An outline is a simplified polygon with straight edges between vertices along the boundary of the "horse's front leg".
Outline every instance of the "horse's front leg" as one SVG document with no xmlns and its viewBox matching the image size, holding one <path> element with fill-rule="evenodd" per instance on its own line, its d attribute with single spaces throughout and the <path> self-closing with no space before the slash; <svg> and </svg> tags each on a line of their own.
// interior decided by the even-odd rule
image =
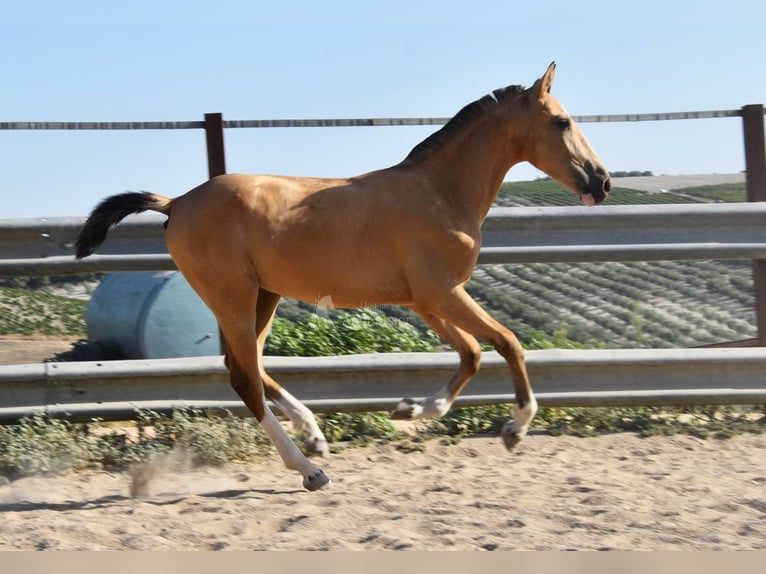
<svg viewBox="0 0 766 574">
<path fill-rule="evenodd" d="M 418 405 L 422 408 L 421 417 L 425 411 L 426 406 L 443 397 L 451 404 L 468 381 L 478 370 L 480 353 L 476 338 L 490 341 L 499 353 L 504 357 L 510 368 L 516 399 L 516 403 L 512 411 L 514 418 L 503 427 L 502 437 L 507 450 L 512 450 L 526 434 L 538 408 L 527 374 L 524 359 L 524 351 L 515 335 L 509 330 L 496 321 L 469 296 L 461 286 L 445 293 L 431 293 L 426 304 L 431 315 L 439 317 L 442 325 L 450 325 L 455 332 L 463 334 L 463 340 L 472 340 L 477 346 L 461 354 L 461 368 L 446 388 L 421 404 L 407 399 L 401 403 L 394 414 L 398 418 L 411 418 L 419 412 Z M 440 323 L 431 323 L 438 327 Z"/>
<path fill-rule="evenodd" d="M 440 417 L 447 413 L 462 390 L 479 370 L 481 358 L 481 348 L 475 337 L 445 321 L 432 313 L 417 308 L 413 308 L 434 331 L 454 348 L 459 353 L 460 361 L 458 370 L 449 382 L 435 394 L 421 401 L 408 398 L 403 399 L 397 406 L 390 418 L 396 419 L 410 420 L 424 417 Z"/>
</svg>

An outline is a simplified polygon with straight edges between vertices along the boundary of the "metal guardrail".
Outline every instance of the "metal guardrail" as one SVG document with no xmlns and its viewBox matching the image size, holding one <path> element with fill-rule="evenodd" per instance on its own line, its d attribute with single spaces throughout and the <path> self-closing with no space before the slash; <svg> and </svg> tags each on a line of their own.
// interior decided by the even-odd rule
<svg viewBox="0 0 766 574">
<path fill-rule="evenodd" d="M 601 206 L 596 209 L 581 207 L 534 207 L 492 208 L 484 224 L 480 264 L 509 263 L 677 260 L 712 259 L 766 259 L 766 203 L 681 204 L 626 206 Z M 140 216 L 130 218 L 113 230 L 97 254 L 78 262 L 72 256 L 74 239 L 83 222 L 84 218 L 10 219 L 0 220 L 0 277 L 75 274 L 100 271 L 163 270 L 176 268 L 166 251 L 162 216 Z"/>
<path fill-rule="evenodd" d="M 697 404 L 766 404 L 766 348 L 725 349 L 545 350 L 527 352 L 527 365 L 539 403 L 544 406 L 615 406 Z M 79 420 L 101 419 L 124 420 L 134 417 L 137 408 L 166 412 L 178 407 L 225 408 L 237 414 L 249 414 L 228 383 L 228 375 L 220 356 L 177 359 L 35 364 L 0 367 L 0 422 L 10 422 L 37 412 Z M 453 373 L 459 359 L 452 353 L 389 353 L 332 357 L 265 357 L 265 366 L 291 393 L 317 412 L 392 410 L 402 397 L 423 398 L 440 389 Z M 495 352 L 484 352 L 481 371 L 463 392 L 456 405 L 481 405 L 513 402 L 512 387 L 506 362 Z"/>
<path fill-rule="evenodd" d="M 593 209 L 575 207 L 493 208 L 483 226 L 483 243 L 479 263 L 688 259 L 766 258 L 766 203 L 606 206 Z M 729 348 L 725 349 L 560 350 L 528 351 L 528 367 L 540 404 L 549 406 L 687 404 L 766 404 L 766 348 Z M 39 411 L 76 420 L 133 418 L 136 408 L 166 411 L 178 406 L 228 409 L 241 415 L 247 412 L 231 388 L 220 357 L 178 359 L 0 366 L 0 421 L 11 421 Z M 420 397 L 432 394 L 450 378 L 458 361 L 453 353 L 306 358 L 267 357 L 267 368 L 283 384 L 315 411 L 390 410 L 405 396 Z M 173 269 L 173 264 L 165 249 L 163 216 L 132 217 L 111 233 L 99 255 L 75 262 L 71 244 L 84 219 L 78 218 L 0 220 L 0 276 L 79 273 L 119 270 Z M 478 405 L 513 401 L 507 365 L 496 353 L 485 353 L 481 372 L 460 397 L 459 405 Z"/>
</svg>

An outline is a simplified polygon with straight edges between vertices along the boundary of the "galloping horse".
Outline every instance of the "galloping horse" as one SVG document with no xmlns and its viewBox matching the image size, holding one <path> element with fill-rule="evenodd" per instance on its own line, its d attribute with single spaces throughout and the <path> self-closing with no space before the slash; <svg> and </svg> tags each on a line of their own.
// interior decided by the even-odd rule
<svg viewBox="0 0 766 574">
<path fill-rule="evenodd" d="M 490 341 L 509 364 L 515 392 L 514 418 L 503 427 L 502 438 L 509 451 L 523 438 L 538 408 L 525 368 L 523 350 L 515 335 L 492 318 L 463 290 L 477 261 L 481 242 L 481 227 L 506 173 L 514 164 L 526 160 L 579 195 L 583 204 L 592 206 L 605 200 L 611 187 L 607 171 L 571 117 L 550 92 L 555 70 L 553 62 L 530 89 L 514 86 L 499 89 L 466 106 L 443 127 L 415 147 L 400 164 L 348 179 L 325 179 L 262 175 L 221 175 L 174 199 L 151 193 L 130 192 L 105 198 L 92 212 L 76 240 L 76 258 L 88 257 L 105 239 L 108 229 L 130 214 L 152 209 L 168 216 L 166 238 L 168 250 L 180 271 L 214 314 L 220 326 L 232 386 L 269 435 L 287 468 L 301 472 L 306 489 L 315 490 L 332 483 L 322 470 L 306 458 L 272 413 L 265 399 L 270 399 L 291 421 L 304 438 L 308 454 L 327 455 L 327 444 L 310 410 L 283 389 L 263 370 L 263 346 L 280 298 L 285 296 L 312 303 L 330 296 L 334 306 L 347 308 L 387 304 L 407 305 L 459 353 L 459 370 L 440 391 L 422 401 L 403 399 L 391 416 L 398 418 L 438 417 L 446 413 L 467 383 L 479 371 L 481 352 L 477 338 Z"/>
</svg>

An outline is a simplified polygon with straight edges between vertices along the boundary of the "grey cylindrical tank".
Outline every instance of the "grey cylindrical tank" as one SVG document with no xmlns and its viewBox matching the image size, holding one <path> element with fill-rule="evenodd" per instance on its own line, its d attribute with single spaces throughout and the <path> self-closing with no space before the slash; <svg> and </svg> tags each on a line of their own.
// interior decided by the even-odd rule
<svg viewBox="0 0 766 574">
<path fill-rule="evenodd" d="M 103 343 L 117 347 L 124 358 L 135 359 L 171 358 L 220 354 L 220 339 L 216 319 L 179 272 L 117 272 L 105 276 L 91 297 L 87 311 L 87 328 L 89 341 Z"/>
</svg>

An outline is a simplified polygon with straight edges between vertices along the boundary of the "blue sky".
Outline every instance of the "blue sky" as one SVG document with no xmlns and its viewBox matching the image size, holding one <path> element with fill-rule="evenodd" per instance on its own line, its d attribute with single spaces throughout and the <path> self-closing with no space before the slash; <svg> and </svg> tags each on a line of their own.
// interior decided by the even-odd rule
<svg viewBox="0 0 766 574">
<path fill-rule="evenodd" d="M 576 115 L 735 109 L 749 103 L 766 103 L 765 1 L 693 2 L 498 1 L 461 2 L 433 1 L 337 2 L 186 1 L 136 0 L 120 4 L 105 2 L 15 0 L 0 9 L 0 121 L 120 121 L 201 120 L 205 112 L 221 112 L 228 119 L 451 116 L 465 104 L 498 87 L 516 83 L 530 85 L 554 59 L 558 64 L 554 92 L 571 113 Z M 94 132 L 0 131 L 0 217 L 83 216 L 104 196 L 128 190 L 148 190 L 175 197 L 207 179 L 204 140 L 202 131 Z M 233 130 L 226 131 L 228 171 L 347 177 L 394 164 L 436 127 Z M 738 172 L 744 168 L 740 119 L 582 125 L 587 136 L 610 170 L 650 170 L 657 174 Z M 507 180 L 533 179 L 541 174 L 521 164 L 510 171 Z"/>
</svg>

